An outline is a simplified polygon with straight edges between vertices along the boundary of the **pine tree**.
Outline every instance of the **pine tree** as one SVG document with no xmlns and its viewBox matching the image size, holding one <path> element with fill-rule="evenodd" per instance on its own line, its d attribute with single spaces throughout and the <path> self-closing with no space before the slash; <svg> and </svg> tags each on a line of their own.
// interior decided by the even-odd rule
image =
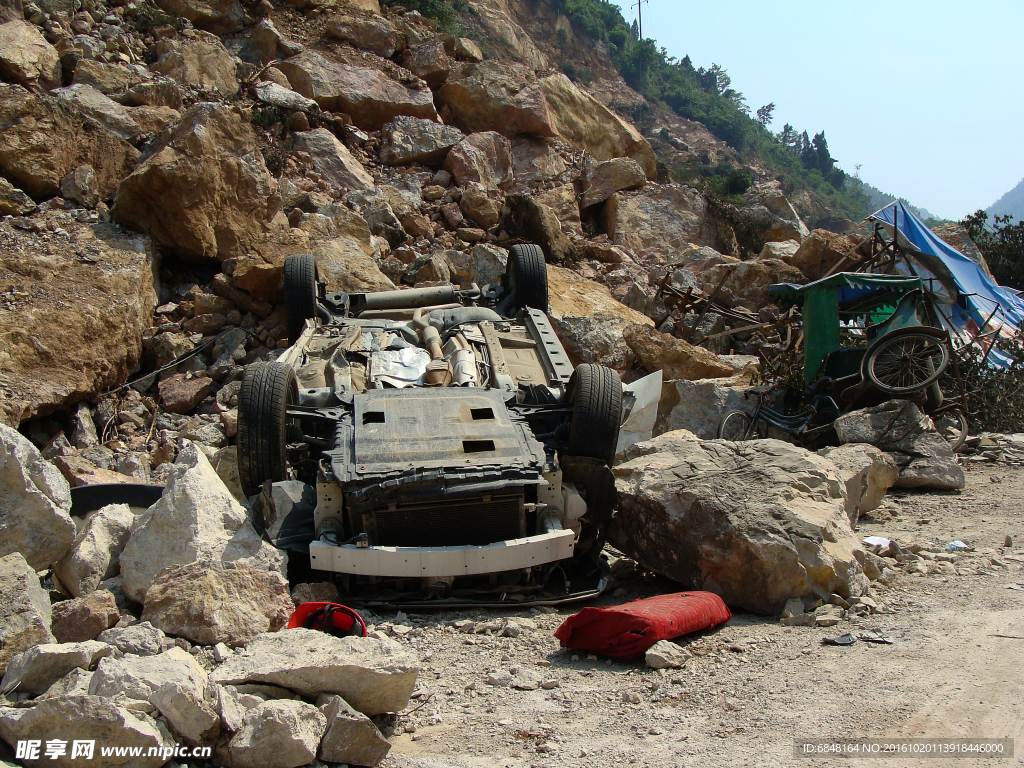
<svg viewBox="0 0 1024 768">
<path fill-rule="evenodd" d="M 634 20 L 631 29 L 633 36 L 635 40 L 640 40 L 640 35 L 639 26 L 637 20 Z"/>
</svg>

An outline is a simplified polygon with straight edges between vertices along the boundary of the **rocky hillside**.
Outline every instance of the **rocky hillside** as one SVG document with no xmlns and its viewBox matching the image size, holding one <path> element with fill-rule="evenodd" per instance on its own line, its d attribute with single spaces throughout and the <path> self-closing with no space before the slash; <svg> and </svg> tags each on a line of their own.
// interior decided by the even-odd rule
<svg viewBox="0 0 1024 768">
<path fill-rule="evenodd" d="M 1004 195 L 986 210 L 990 216 L 1004 216 L 1008 215 L 1013 216 L 1015 221 L 1020 221 L 1024 220 L 1024 179 L 1018 185 Z"/>
<path fill-rule="evenodd" d="M 0 212 L 0 288 L 4 302 L 0 325 L 6 340 L 0 384 L 0 402 L 6 423 L 25 426 L 40 445 L 59 432 L 74 433 L 69 408 L 149 371 L 159 374 L 136 383 L 127 410 L 93 413 L 101 442 L 116 430 L 149 467 L 174 452 L 154 453 L 164 428 L 181 433 L 175 415 L 192 412 L 224 433 L 215 448 L 231 440 L 233 394 L 244 365 L 286 345 L 282 297 L 282 262 L 290 253 L 311 252 L 334 290 L 373 290 L 438 281 L 485 282 L 501 272 L 508 243 L 525 240 L 541 242 L 557 280 L 571 284 L 572 301 L 553 307 L 567 345 L 576 356 L 629 368 L 634 358 L 620 339 L 623 323 L 644 319 L 655 283 L 670 269 L 689 267 L 696 286 L 718 265 L 763 254 L 753 295 L 737 297 L 756 310 L 768 281 L 804 279 L 789 263 L 808 230 L 775 181 L 759 180 L 740 206 L 707 199 L 691 187 L 660 182 L 658 153 L 688 153 L 713 163 L 731 151 L 700 126 L 674 120 L 647 137 L 613 108 L 642 100 L 543 3 L 473 2 L 464 18 L 492 58 L 472 40 L 439 33 L 436 20 L 366 0 L 346 4 L 252 5 L 175 0 L 109 5 L 91 0 L 76 14 L 55 0 L 5 7 L 0 38 Z M 580 60 L 599 75 L 588 90 L 552 67 L 562 29 Z M 611 328 L 593 332 L 593 313 L 610 317 Z M 175 423 L 154 427 L 154 412 Z M 725 296 L 749 292 L 737 283 Z"/>
</svg>

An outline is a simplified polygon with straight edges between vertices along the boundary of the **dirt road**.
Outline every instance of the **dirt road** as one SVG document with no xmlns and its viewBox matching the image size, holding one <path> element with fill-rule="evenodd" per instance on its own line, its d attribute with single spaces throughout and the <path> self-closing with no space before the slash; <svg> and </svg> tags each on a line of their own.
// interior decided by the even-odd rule
<svg viewBox="0 0 1024 768">
<path fill-rule="evenodd" d="M 862 521 L 860 535 L 884 535 L 905 544 L 968 541 L 976 551 L 959 555 L 954 573 L 924 576 L 899 572 L 890 586 L 875 585 L 876 598 L 886 611 L 829 628 L 783 627 L 777 620 L 741 613 L 721 629 L 680 642 L 695 655 L 682 670 L 649 671 L 642 663 L 613 662 L 561 650 L 551 633 L 572 610 L 550 614 L 473 612 L 376 617 L 379 628 L 395 622 L 403 641 L 425 661 L 417 698 L 397 723 L 392 752 L 383 765 L 394 768 L 630 765 L 825 766 L 1024 765 L 1024 592 L 1006 586 L 1024 583 L 1024 469 L 971 469 L 964 493 L 891 495 L 877 520 Z M 979 759 L 795 757 L 794 739 L 1012 737 L 1017 747 L 1013 758 Z M 861 642 L 843 647 L 821 645 L 821 638 L 874 629 L 896 641 L 890 645 Z M 611 604 L 674 589 L 670 582 L 631 581 Z M 515 637 L 498 636 L 507 619 L 517 625 L 505 631 Z M 514 683 L 531 690 L 503 687 L 511 677 Z M 1014 546 L 1003 547 L 1007 534 Z"/>
</svg>

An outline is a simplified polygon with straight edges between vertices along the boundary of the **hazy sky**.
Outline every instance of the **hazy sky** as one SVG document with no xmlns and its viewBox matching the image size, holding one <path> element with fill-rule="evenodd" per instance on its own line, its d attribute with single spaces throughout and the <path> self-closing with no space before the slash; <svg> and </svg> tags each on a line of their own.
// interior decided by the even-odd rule
<svg viewBox="0 0 1024 768">
<path fill-rule="evenodd" d="M 886 192 L 901 196 L 939 216 L 954 220 L 994 202 L 1024 178 L 1024 2 L 1020 0 L 903 0 L 847 2 L 836 0 L 720 0 L 714 2 L 683 0 L 651 0 L 643 6 L 643 33 L 679 59 L 688 54 L 696 67 L 720 63 L 732 77 L 733 87 L 744 94 L 752 111 L 769 102 L 777 104 L 771 129 L 778 131 L 787 122 L 811 134 L 824 129 L 832 156 L 851 175 L 859 163 L 861 178 Z M 630 0 L 616 0 L 628 22 L 637 17 Z"/>
</svg>

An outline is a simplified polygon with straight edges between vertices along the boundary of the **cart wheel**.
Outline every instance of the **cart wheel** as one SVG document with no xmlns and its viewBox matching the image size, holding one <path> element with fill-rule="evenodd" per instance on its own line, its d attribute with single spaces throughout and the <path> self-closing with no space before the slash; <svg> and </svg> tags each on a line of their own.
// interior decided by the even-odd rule
<svg viewBox="0 0 1024 768">
<path fill-rule="evenodd" d="M 570 379 L 567 390 L 568 401 L 573 403 L 573 413 L 566 453 L 571 456 L 581 456 L 594 458 L 611 465 L 615 455 L 620 430 L 622 389 L 621 380 L 615 371 L 604 366 L 583 363 L 575 370 Z"/>
<path fill-rule="evenodd" d="M 287 406 L 298 403 L 298 388 L 295 372 L 289 365 L 279 362 L 251 364 L 244 376 L 239 396 L 238 431 L 238 464 L 240 485 L 247 498 L 257 494 L 265 481 L 278 482 L 287 479 L 287 453 L 289 422 L 287 415 Z"/>
<path fill-rule="evenodd" d="M 735 410 L 726 414 L 721 423 L 718 430 L 718 438 L 733 441 L 742 441 L 756 438 L 751 416 L 743 411 Z"/>
<path fill-rule="evenodd" d="M 317 301 L 317 268 L 315 256 L 309 254 L 289 255 L 284 262 L 284 285 L 289 343 L 294 344 L 305 327 L 306 321 L 316 317 Z"/>
<path fill-rule="evenodd" d="M 949 444 L 954 453 L 958 452 L 968 437 L 968 422 L 966 417 L 960 409 L 955 409 L 946 412 L 934 418 L 936 429 Z"/>
<path fill-rule="evenodd" d="M 874 349 L 870 350 L 866 363 L 867 376 L 871 384 L 883 392 L 894 395 L 904 395 L 922 390 L 939 379 L 949 363 L 948 347 L 939 339 L 926 334 L 913 332 L 891 336 L 879 341 Z"/>
<path fill-rule="evenodd" d="M 549 309 L 549 295 L 547 269 L 543 251 L 537 244 L 517 244 L 511 248 L 507 262 L 506 272 L 508 289 L 515 309 L 532 308 L 547 313 Z"/>
</svg>

